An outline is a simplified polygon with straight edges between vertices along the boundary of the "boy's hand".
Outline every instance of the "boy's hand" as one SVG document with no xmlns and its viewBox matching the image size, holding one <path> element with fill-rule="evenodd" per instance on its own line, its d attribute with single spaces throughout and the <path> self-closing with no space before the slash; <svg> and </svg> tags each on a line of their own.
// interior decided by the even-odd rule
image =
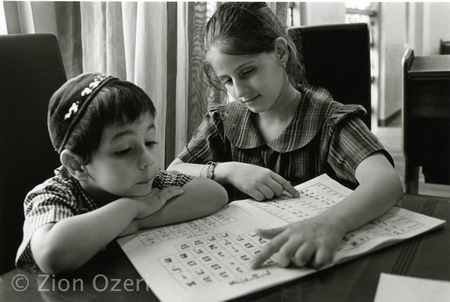
<svg viewBox="0 0 450 302">
<path fill-rule="evenodd" d="M 160 190 L 154 187 L 149 194 L 145 196 L 141 197 L 137 197 L 131 198 L 138 202 L 138 210 L 136 218 L 142 218 L 151 215 L 159 210 L 165 205 L 167 201 L 175 197 L 180 195 L 184 192 L 182 188 L 174 186 L 170 187 L 167 187 Z"/>
<path fill-rule="evenodd" d="M 263 200 L 281 196 L 284 190 L 285 190 L 294 197 L 298 197 L 299 193 L 295 189 L 286 179 L 269 169 L 250 164 L 232 162 L 233 167 L 229 166 L 230 170 L 227 174 L 229 175 L 229 182 L 238 189 L 256 200 L 261 201 Z M 220 166 L 224 165 L 226 163 L 221 163 Z"/>
<path fill-rule="evenodd" d="M 330 262 L 344 235 L 339 232 L 338 228 L 318 222 L 313 219 L 298 222 L 282 227 L 264 230 L 256 230 L 257 235 L 263 238 L 271 239 L 262 249 L 260 253 L 252 260 L 251 267 L 255 269 L 259 267 L 269 258 L 276 253 L 277 259 L 273 259 L 281 266 L 284 267 L 288 266 L 291 262 L 297 266 L 302 267 L 309 265 L 313 267 L 318 268 Z"/>
</svg>

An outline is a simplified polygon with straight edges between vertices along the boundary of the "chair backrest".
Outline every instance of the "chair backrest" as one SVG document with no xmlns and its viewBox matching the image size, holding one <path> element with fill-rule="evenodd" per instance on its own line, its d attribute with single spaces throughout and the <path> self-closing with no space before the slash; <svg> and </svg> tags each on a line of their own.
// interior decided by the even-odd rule
<svg viewBox="0 0 450 302">
<path fill-rule="evenodd" d="M 346 104 L 358 104 L 363 106 L 366 110 L 367 114 L 364 121 L 370 130 L 371 126 L 371 74 L 370 51 L 370 37 L 368 27 L 366 23 L 350 23 L 348 24 L 339 24 L 295 27 L 289 29 L 290 34 L 294 39 L 300 52 L 303 54 L 303 61 L 306 71 L 306 77 L 309 83 L 313 85 L 320 86 L 330 91 L 336 101 Z M 299 36 L 301 43 L 297 42 Z"/>
<path fill-rule="evenodd" d="M 59 164 L 59 159 L 57 154 L 52 148 L 48 133 L 46 120 L 47 114 L 48 102 L 51 96 L 66 80 L 66 76 L 57 39 L 53 34 L 25 34 L 23 35 L 0 35 L 0 194 L 0 274 L 14 267 L 15 254 L 22 238 L 22 228 L 24 219 L 23 210 L 23 203 L 26 193 L 52 175 L 54 170 Z"/>
</svg>

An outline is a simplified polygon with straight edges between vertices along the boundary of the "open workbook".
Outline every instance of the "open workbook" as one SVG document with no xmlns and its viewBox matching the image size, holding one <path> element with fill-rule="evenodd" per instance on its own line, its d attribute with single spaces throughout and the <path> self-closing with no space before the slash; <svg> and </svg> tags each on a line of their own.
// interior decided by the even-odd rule
<svg viewBox="0 0 450 302">
<path fill-rule="evenodd" d="M 282 268 L 277 266 L 269 259 L 262 268 L 255 270 L 249 268 L 249 262 L 267 241 L 260 238 L 253 232 L 257 228 L 267 228 L 280 226 L 312 217 L 341 201 L 351 191 L 324 174 L 295 187 L 300 193 L 299 199 L 285 196 L 266 202 L 259 202 L 249 199 L 232 202 L 211 216 L 183 223 L 142 231 L 132 235 L 118 239 L 118 243 L 137 270 L 157 297 L 162 301 L 187 301 L 206 302 L 229 300 L 317 272 L 319 270 L 307 268 Z M 444 225 L 445 221 L 437 219 L 396 207 L 393 207 L 388 213 L 352 232 L 346 234 L 331 264 L 320 270 L 365 254 Z"/>
</svg>

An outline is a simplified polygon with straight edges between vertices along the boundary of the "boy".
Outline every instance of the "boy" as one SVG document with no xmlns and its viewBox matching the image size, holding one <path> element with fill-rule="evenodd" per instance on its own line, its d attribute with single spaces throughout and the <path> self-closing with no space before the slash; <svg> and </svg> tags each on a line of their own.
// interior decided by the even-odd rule
<svg viewBox="0 0 450 302">
<path fill-rule="evenodd" d="M 132 83 L 120 80 L 114 77 L 96 73 L 84 73 L 66 82 L 50 99 L 48 115 L 48 127 L 53 146 L 60 155 L 62 166 L 55 171 L 55 176 L 34 188 L 26 197 L 24 207 L 25 214 L 24 237 L 16 258 L 16 267 L 38 268 L 44 272 L 54 274 L 79 268 L 116 237 L 133 233 L 141 229 L 173 223 L 205 216 L 221 208 L 228 200 L 226 192 L 221 186 L 208 179 L 195 179 L 177 172 L 159 171 L 154 160 L 155 140 L 155 107 L 144 91 Z"/>
</svg>

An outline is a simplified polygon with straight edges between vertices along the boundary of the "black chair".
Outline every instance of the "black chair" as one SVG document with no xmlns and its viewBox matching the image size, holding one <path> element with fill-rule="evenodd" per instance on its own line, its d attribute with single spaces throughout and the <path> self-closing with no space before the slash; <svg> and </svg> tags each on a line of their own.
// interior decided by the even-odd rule
<svg viewBox="0 0 450 302">
<path fill-rule="evenodd" d="M 419 193 L 419 172 L 421 166 L 425 183 L 430 183 L 444 185 L 450 185 L 450 67 L 450 55 L 415 56 L 413 49 L 407 49 L 402 59 L 403 75 L 403 103 L 402 118 L 403 140 L 403 150 L 405 162 L 404 174 L 405 188 L 405 193 Z"/>
<path fill-rule="evenodd" d="M 24 218 L 23 211 L 23 202 L 27 192 L 36 185 L 53 175 L 53 170 L 59 166 L 59 158 L 56 152 L 52 149 L 47 129 L 47 112 L 48 102 L 51 96 L 66 80 L 66 76 L 57 39 L 53 34 L 25 34 L 23 35 L 0 35 L 0 140 L 1 144 L 0 153 L 0 274 L 14 268 L 15 255 L 22 238 L 22 230 Z"/>
<path fill-rule="evenodd" d="M 305 66 L 307 80 L 310 84 L 323 87 L 331 93 L 336 101 L 346 104 L 358 104 L 363 106 L 367 112 L 364 122 L 371 130 L 371 75 L 370 52 L 370 37 L 368 27 L 366 23 L 351 23 L 347 24 L 340 24 L 309 26 L 293 27 L 288 30 L 295 43 L 300 38 L 301 43 L 296 43 L 299 50 L 303 55 L 303 62 Z"/>
</svg>

